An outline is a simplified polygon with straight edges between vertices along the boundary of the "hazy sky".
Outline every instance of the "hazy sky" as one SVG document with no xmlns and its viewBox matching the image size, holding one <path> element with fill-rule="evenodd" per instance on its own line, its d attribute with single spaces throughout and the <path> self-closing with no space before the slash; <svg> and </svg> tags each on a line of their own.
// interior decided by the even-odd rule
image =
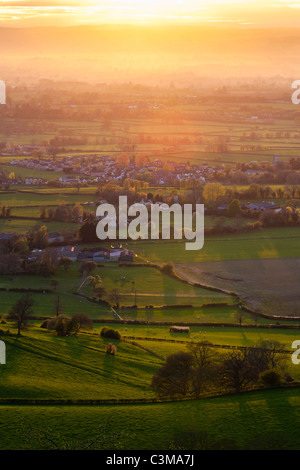
<svg viewBox="0 0 300 470">
<path fill-rule="evenodd" d="M 272 26 L 293 27 L 300 26 L 300 0 L 235 0 L 230 1 L 222 0 L 78 0 L 14 0 L 10 1 L 0 0 L 0 26 L 22 26 L 69 25 L 107 23 L 159 24 L 164 23 L 190 23 L 236 25 L 240 27 L 268 27 Z"/>
</svg>

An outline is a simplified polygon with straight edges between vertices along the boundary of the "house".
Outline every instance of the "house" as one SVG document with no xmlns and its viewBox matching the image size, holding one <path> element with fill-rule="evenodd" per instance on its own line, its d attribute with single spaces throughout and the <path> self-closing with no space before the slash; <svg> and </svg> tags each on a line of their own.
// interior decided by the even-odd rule
<svg viewBox="0 0 300 470">
<path fill-rule="evenodd" d="M 75 184 L 77 183 L 77 179 L 75 177 L 71 177 L 67 176 L 68 177 L 60 177 L 59 179 L 59 183 L 62 185 L 68 185 Z M 63 169 L 59 170 L 62 171 L 62 170 Z"/>
<path fill-rule="evenodd" d="M 228 209 L 229 205 L 227 204 L 222 204 L 218 206 L 217 209 L 221 211 L 229 210 Z"/>
<path fill-rule="evenodd" d="M 101 262 L 110 261 L 110 254 L 109 250 L 100 248 L 94 248 L 87 250 L 85 250 L 79 253 L 77 257 L 77 261 L 88 261 Z"/>
<path fill-rule="evenodd" d="M 110 261 L 114 262 L 118 262 L 120 257 L 123 252 L 123 250 L 121 249 L 111 249 L 110 252 Z"/>
<path fill-rule="evenodd" d="M 94 251 L 93 261 L 96 262 L 103 262 L 108 261 L 110 260 L 109 251 L 106 249 L 102 249 L 104 250 L 99 250 L 95 252 Z"/>
<path fill-rule="evenodd" d="M 7 233 L 1 232 L 0 235 L 0 241 L 9 241 L 18 235 L 16 234 L 18 233 Z"/>
<path fill-rule="evenodd" d="M 80 252 L 77 257 L 77 261 L 93 261 L 93 257 L 94 255 L 92 251 L 86 250 L 81 252 Z"/>
<path fill-rule="evenodd" d="M 17 237 L 17 233 L 2 233 L 1 231 L 0 236 L 0 247 L 4 247 L 12 240 Z"/>
<path fill-rule="evenodd" d="M 59 248 L 57 253 L 59 258 L 69 258 L 74 262 L 76 262 L 80 251 L 78 247 L 70 246 L 64 246 Z"/>
<path fill-rule="evenodd" d="M 134 252 L 130 250 L 124 250 L 122 254 L 121 254 L 119 258 L 119 262 L 133 262 L 134 260 Z"/>
<path fill-rule="evenodd" d="M 250 203 L 246 205 L 245 206 L 246 209 L 250 210 L 265 211 L 270 210 L 279 211 L 281 210 L 281 206 L 278 205 L 273 202 L 267 202 L 263 201 L 263 202 L 254 203 Z"/>
<path fill-rule="evenodd" d="M 52 232 L 48 234 L 48 242 L 49 244 L 56 243 L 62 243 L 64 241 L 64 237 L 58 232 Z"/>
</svg>

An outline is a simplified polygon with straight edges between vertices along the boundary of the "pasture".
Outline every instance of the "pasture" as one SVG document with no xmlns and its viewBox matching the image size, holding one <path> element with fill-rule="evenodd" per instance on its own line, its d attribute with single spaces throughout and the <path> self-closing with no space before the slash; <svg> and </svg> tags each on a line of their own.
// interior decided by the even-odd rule
<svg viewBox="0 0 300 470">
<path fill-rule="evenodd" d="M 251 232 L 209 237 L 204 240 L 204 246 L 200 251 L 185 250 L 185 241 L 177 240 L 173 241 L 161 240 L 148 242 L 139 240 L 135 242 L 128 243 L 129 247 L 135 251 L 142 259 L 160 263 L 171 261 L 175 263 L 186 263 L 246 259 L 294 258 L 298 256 L 300 248 L 300 227 L 290 227 L 286 228 L 278 228 L 266 229 L 256 232 Z"/>
<path fill-rule="evenodd" d="M 101 339 L 99 335 L 92 335 L 76 337 L 59 338 L 52 332 L 46 330 L 33 328 L 18 338 L 4 334 L 0 334 L 1 338 L 5 341 L 7 350 L 7 363 L 1 370 L 1 398 L 70 399 L 79 399 L 85 397 L 86 399 L 141 398 L 153 398 L 153 392 L 148 388 L 152 375 L 162 363 L 161 359 L 128 343 L 116 342 L 117 348 L 117 356 L 110 356 L 105 353 L 105 345 L 108 341 Z"/>
<path fill-rule="evenodd" d="M 4 219 L 0 219 L 0 232 L 9 233 L 25 233 L 28 231 L 36 229 L 44 225 L 47 227 L 48 233 L 53 232 L 76 231 L 79 226 L 75 223 L 53 221 L 45 222 L 41 220 L 32 219 L 10 218 L 6 218 Z M 29 209 L 25 207 L 25 213 L 28 213 Z"/>
<path fill-rule="evenodd" d="M 57 190 L 49 192 L 47 191 L 20 191 L 0 192 L 0 197 L 1 205 L 5 205 L 13 208 L 16 207 L 31 206 L 35 207 L 46 206 L 57 206 L 62 203 L 69 204 L 74 204 L 78 203 L 83 204 L 88 203 L 92 203 L 96 201 L 96 196 L 92 194 L 87 195 L 83 195 L 79 192 L 73 189 L 73 193 L 64 192 Z"/>
<path fill-rule="evenodd" d="M 173 439 L 179 437 L 187 443 L 187 449 L 191 449 L 186 432 L 207 433 L 212 442 L 228 438 L 225 446 L 234 445 L 240 447 L 264 448 L 273 444 L 277 437 L 280 441 L 280 445 L 295 449 L 299 447 L 299 437 L 295 430 L 299 423 L 299 413 L 300 401 L 298 388 L 264 390 L 198 400 L 165 403 L 80 405 L 38 404 L 39 399 L 52 400 L 69 399 L 74 400 L 82 398 L 96 400 L 127 398 L 132 400 L 142 398 L 148 400 L 153 397 L 149 385 L 152 375 L 163 362 L 155 355 L 131 344 L 116 341 L 117 356 L 105 355 L 105 341 L 96 336 L 80 334 L 77 338 L 58 338 L 50 332 L 32 329 L 19 338 L 1 334 L 7 345 L 7 364 L 1 368 L 1 398 L 35 399 L 36 405 L 0 404 L 0 419 L 5 431 L 1 440 L 0 448 L 5 450 L 24 449 L 39 449 L 41 444 L 34 439 L 29 439 L 29 429 L 46 430 L 55 438 L 61 433 L 67 441 L 83 441 L 97 432 L 99 425 L 109 424 L 108 430 L 123 434 L 118 440 L 119 445 L 129 449 L 168 449 Z M 161 354 L 168 354 L 182 349 L 181 344 L 171 348 L 170 344 L 145 341 L 141 344 Z M 254 333 L 246 331 L 236 339 L 237 343 L 246 335 L 250 345 L 254 339 Z M 212 333 L 215 340 L 217 334 L 233 339 L 235 331 L 224 331 Z M 292 374 L 298 377 L 298 370 L 295 365 Z M 280 333 L 278 339 L 284 339 Z"/>
<path fill-rule="evenodd" d="M 83 442 L 92 437 L 100 426 L 109 424 L 108 429 L 125 435 L 118 437 L 118 445 L 128 450 L 146 450 L 169 449 L 171 442 L 177 437 L 181 437 L 181 441 L 185 442 L 185 449 L 193 450 L 189 442 L 189 437 L 194 431 L 208 437 L 210 445 L 226 436 L 227 444 L 240 448 L 261 449 L 268 448 L 274 450 L 280 448 L 299 449 L 300 444 L 299 435 L 295 430 L 299 425 L 299 409 L 300 405 L 299 388 L 250 392 L 237 395 L 209 398 L 198 401 L 153 404 L 64 406 L 0 405 L 0 418 L 5 431 L 1 440 L 0 448 L 4 450 L 27 449 L 36 449 L 44 448 L 35 440 L 29 439 L 29 429 L 50 429 L 49 436 L 56 438 L 61 434 L 69 443 Z"/>
<path fill-rule="evenodd" d="M 298 287 L 300 280 L 300 260 L 298 256 L 294 258 L 235 260 L 218 261 L 207 263 L 194 263 L 184 264 L 176 266 L 177 272 L 185 279 L 196 282 L 202 282 L 207 285 L 212 285 L 219 288 L 235 292 L 241 296 L 249 307 L 257 311 L 271 315 L 276 319 L 276 316 L 296 317 L 300 318 L 300 296 Z"/>
</svg>

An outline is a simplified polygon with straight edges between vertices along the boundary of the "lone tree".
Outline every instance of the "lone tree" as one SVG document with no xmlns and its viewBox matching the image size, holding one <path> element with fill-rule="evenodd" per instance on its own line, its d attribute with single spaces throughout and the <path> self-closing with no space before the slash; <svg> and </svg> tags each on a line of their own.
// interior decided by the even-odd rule
<svg viewBox="0 0 300 470">
<path fill-rule="evenodd" d="M 70 267 L 73 265 L 73 260 L 71 258 L 67 257 L 62 257 L 59 262 L 59 265 L 63 267 L 66 272 L 68 272 Z"/>
<path fill-rule="evenodd" d="M 239 310 L 240 311 L 237 311 L 235 315 L 235 319 L 239 322 L 240 326 L 242 326 L 243 321 L 245 318 L 245 316 L 243 312 Z"/>
<path fill-rule="evenodd" d="M 241 213 L 240 201 L 237 199 L 235 199 L 231 201 L 228 208 L 228 213 L 230 217 L 235 217 Z"/>
<path fill-rule="evenodd" d="M 83 261 L 79 268 L 79 273 L 82 275 L 89 275 L 97 268 L 97 264 L 95 262 L 91 261 Z"/>
<path fill-rule="evenodd" d="M 112 305 L 118 309 L 120 308 L 120 303 L 122 299 L 122 297 L 118 289 L 117 290 L 116 288 L 112 290 L 109 296 L 109 300 L 114 304 Z"/>
<path fill-rule="evenodd" d="M 60 314 L 61 315 L 63 309 L 60 297 L 58 294 L 56 298 L 54 301 L 54 312 L 57 318 Z"/>
<path fill-rule="evenodd" d="M 30 295 L 26 294 L 19 299 L 14 305 L 11 310 L 9 314 L 9 319 L 14 320 L 14 325 L 18 330 L 17 336 L 20 336 L 22 330 L 26 329 L 28 324 L 29 316 L 33 313 L 32 306 L 34 305 L 34 301 Z"/>
<path fill-rule="evenodd" d="M 77 324 L 77 332 L 79 332 L 82 328 L 88 330 L 92 330 L 93 328 L 93 322 L 86 313 L 77 313 L 72 316 L 72 318 Z"/>
</svg>

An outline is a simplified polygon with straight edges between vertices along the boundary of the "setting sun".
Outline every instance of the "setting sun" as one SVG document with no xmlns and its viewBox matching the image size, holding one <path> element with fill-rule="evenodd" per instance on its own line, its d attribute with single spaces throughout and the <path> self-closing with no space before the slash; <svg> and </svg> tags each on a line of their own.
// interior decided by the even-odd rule
<svg viewBox="0 0 300 470">
<path fill-rule="evenodd" d="M 216 23 L 220 24 L 270 26 L 280 26 L 298 24 L 298 14 L 299 10 L 297 1 L 293 0 L 289 2 L 282 0 L 230 0 L 130 0 L 55 0 L 30 2 L 23 0 L 13 0 L 9 2 L 5 0 L 0 0 L 0 24 L 8 26 L 25 26 L 103 24 L 206 24 Z"/>
</svg>

